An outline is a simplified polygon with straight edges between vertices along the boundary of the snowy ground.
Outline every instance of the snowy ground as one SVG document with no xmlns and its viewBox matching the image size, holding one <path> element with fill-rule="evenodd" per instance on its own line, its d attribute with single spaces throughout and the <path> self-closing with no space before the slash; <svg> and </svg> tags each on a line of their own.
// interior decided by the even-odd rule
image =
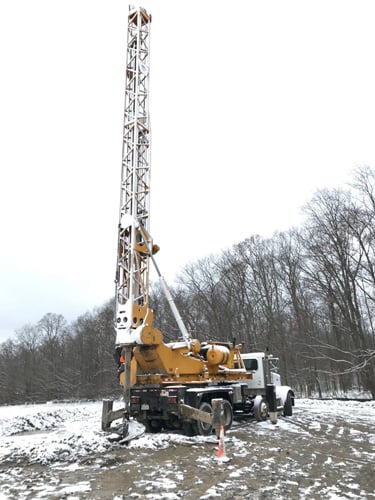
<svg viewBox="0 0 375 500">
<path fill-rule="evenodd" d="M 101 402 L 34 405 L 0 407 L 0 499 L 103 499 L 122 500 L 130 498 L 163 499 L 250 499 L 375 499 L 375 402 L 327 401 L 298 399 L 293 417 L 279 419 L 278 424 L 249 422 L 235 423 L 224 439 L 227 462 L 217 460 L 217 442 L 215 437 L 187 437 L 175 433 L 145 434 L 123 446 L 110 442 L 100 429 L 101 413 Z M 135 426 L 135 432 L 139 433 L 141 427 Z"/>
</svg>

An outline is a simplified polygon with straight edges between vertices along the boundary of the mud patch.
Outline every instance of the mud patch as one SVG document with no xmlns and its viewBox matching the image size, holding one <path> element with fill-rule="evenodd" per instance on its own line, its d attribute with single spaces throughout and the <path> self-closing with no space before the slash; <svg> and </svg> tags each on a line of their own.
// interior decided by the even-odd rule
<svg viewBox="0 0 375 500">
<path fill-rule="evenodd" d="M 278 424 L 262 423 L 235 423 L 224 439 L 227 462 L 217 460 L 218 448 L 216 438 L 188 437 L 173 433 L 147 434 L 122 447 L 116 444 L 95 452 L 95 446 L 89 453 L 80 447 L 74 462 L 59 460 L 47 466 L 29 461 L 26 455 L 12 461 L 8 459 L 0 464 L 0 499 L 28 499 L 48 498 L 121 500 L 128 499 L 215 499 L 287 499 L 326 498 L 375 499 L 375 476 L 372 471 L 375 458 L 374 426 L 375 422 L 375 403 L 353 403 L 298 400 L 293 417 L 279 419 Z"/>
</svg>

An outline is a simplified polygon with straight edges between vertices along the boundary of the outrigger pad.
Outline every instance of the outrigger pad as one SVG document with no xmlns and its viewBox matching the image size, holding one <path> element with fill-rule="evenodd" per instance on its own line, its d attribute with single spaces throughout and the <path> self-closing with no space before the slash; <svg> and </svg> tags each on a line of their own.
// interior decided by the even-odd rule
<svg viewBox="0 0 375 500">
<path fill-rule="evenodd" d="M 126 443 L 141 436 L 145 433 L 145 427 L 141 424 L 135 420 L 131 419 L 131 420 L 124 419 L 122 423 L 116 426 L 110 428 L 111 433 L 108 436 L 109 441 L 114 442 L 118 442 L 121 444 Z"/>
</svg>

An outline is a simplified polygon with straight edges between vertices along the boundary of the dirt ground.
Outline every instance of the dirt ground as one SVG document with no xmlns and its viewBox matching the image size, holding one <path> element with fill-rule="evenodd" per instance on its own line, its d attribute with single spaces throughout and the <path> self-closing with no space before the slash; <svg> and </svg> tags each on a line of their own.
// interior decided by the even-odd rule
<svg viewBox="0 0 375 500">
<path fill-rule="evenodd" d="M 77 462 L 71 464 L 57 463 L 47 466 L 26 463 L 0 464 L 0 500 L 46 498 L 123 500 L 131 498 L 168 499 L 270 499 L 329 499 L 346 498 L 375 499 L 375 461 L 374 406 L 366 407 L 365 403 L 346 409 L 344 402 L 340 405 L 308 400 L 296 401 L 293 417 L 280 418 L 278 424 L 249 422 L 236 422 L 225 438 L 225 454 L 227 461 L 218 460 L 217 438 L 189 438 L 176 434 L 154 435 L 148 434 L 126 446 L 112 448 L 104 453 L 84 456 Z M 14 481 L 9 482 L 9 467 L 12 467 Z M 2 482 L 2 478 L 7 477 L 7 483 Z"/>
</svg>

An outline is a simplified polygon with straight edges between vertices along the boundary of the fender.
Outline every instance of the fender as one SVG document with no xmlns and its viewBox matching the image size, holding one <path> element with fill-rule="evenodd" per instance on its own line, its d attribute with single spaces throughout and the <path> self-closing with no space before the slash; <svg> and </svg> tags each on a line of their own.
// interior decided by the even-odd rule
<svg viewBox="0 0 375 500">
<path fill-rule="evenodd" d="M 276 386 L 276 396 L 278 400 L 279 398 L 283 406 L 284 405 L 287 398 L 288 393 L 292 394 L 291 395 L 292 400 L 292 404 L 294 407 L 294 402 L 295 396 L 293 390 L 288 386 Z"/>
</svg>

